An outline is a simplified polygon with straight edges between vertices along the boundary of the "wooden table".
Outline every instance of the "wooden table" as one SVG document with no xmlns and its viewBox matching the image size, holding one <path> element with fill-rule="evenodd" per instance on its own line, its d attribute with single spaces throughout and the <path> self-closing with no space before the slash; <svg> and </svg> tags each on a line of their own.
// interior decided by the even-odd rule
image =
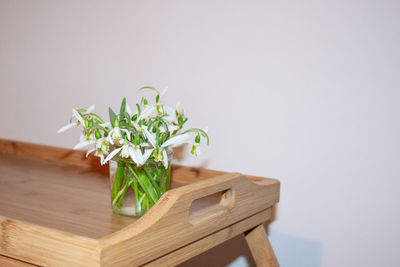
<svg viewBox="0 0 400 267">
<path fill-rule="evenodd" d="M 172 189 L 163 195 L 151 210 L 139 219 L 121 216 L 113 213 L 110 206 L 108 166 L 98 166 L 98 159 L 91 157 L 86 160 L 83 152 L 0 139 L 0 266 L 13 266 L 173 266 L 189 259 L 237 235 L 244 234 L 252 254 L 258 266 L 279 266 L 267 237 L 263 223 L 270 220 L 273 206 L 279 199 L 279 180 L 243 176 L 238 173 L 230 173 L 176 166 L 172 168 Z"/>
</svg>

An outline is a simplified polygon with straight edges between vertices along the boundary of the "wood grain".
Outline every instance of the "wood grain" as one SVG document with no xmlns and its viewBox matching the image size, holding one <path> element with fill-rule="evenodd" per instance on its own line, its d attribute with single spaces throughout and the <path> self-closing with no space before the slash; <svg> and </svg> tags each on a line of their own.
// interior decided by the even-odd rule
<svg viewBox="0 0 400 267">
<path fill-rule="evenodd" d="M 271 208 L 270 208 L 245 219 L 212 234 L 198 240 L 170 253 L 159 258 L 151 262 L 143 265 L 147 267 L 168 266 L 175 266 L 200 254 L 232 238 L 255 226 L 267 221 L 271 218 Z"/>
<path fill-rule="evenodd" d="M 13 267 L 33 267 L 38 265 L 35 265 L 28 263 L 15 259 L 0 255 L 0 266 Z"/>
<path fill-rule="evenodd" d="M 245 235 L 246 240 L 250 250 L 257 265 L 257 266 L 268 267 L 279 267 L 279 264 L 270 243 L 266 232 L 263 224 L 260 224 Z"/>
<path fill-rule="evenodd" d="M 0 139 L 0 254 L 39 265 L 54 266 L 139 266 L 176 251 L 186 251 L 197 242 L 206 248 L 210 247 L 212 242 L 223 242 L 232 235 L 254 227 L 261 215 L 257 215 L 271 208 L 279 199 L 279 181 L 272 179 L 262 179 L 252 176 L 252 181 L 242 174 L 231 173 L 177 166 L 173 166 L 172 171 L 173 188 L 165 194 L 147 214 L 139 219 L 121 216 L 113 213 L 110 207 L 110 199 L 108 173 L 106 167 L 99 166 L 97 157 L 84 160 L 84 152 L 63 149 Z"/>
<path fill-rule="evenodd" d="M 106 266 L 123 265 L 140 266 L 151 258 L 157 257 L 184 246 L 204 236 L 212 233 L 270 207 L 279 200 L 279 183 L 270 184 L 267 180 L 265 185 L 258 185 L 248 180 L 245 176 L 235 173 L 230 173 L 181 187 L 168 191 L 148 213 L 134 224 L 128 226 L 123 229 L 100 240 L 102 248 L 101 262 Z M 234 206 L 213 214 L 204 214 L 203 219 L 194 224 L 189 222 L 188 209 L 193 201 L 214 193 L 227 190 L 231 189 L 234 193 Z M 134 257 L 129 256 L 129 251 L 134 251 L 138 254 Z M 148 225 L 149 220 L 154 222 Z"/>
</svg>

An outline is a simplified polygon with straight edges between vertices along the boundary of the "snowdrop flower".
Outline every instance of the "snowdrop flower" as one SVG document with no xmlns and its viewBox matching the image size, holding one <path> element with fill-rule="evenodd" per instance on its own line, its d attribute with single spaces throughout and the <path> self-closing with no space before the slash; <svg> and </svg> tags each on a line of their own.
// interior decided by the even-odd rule
<svg viewBox="0 0 400 267">
<path fill-rule="evenodd" d="M 126 129 L 120 128 L 119 126 L 115 126 L 109 133 L 108 140 L 112 145 L 121 145 L 123 144 L 123 140 L 122 136 L 121 131 L 125 132 L 126 134 L 127 139 L 130 141 L 130 132 Z"/>
<path fill-rule="evenodd" d="M 191 154 L 195 155 L 196 156 L 200 156 L 201 153 L 200 148 L 200 144 L 198 143 L 196 143 L 192 145 Z"/>
<path fill-rule="evenodd" d="M 187 143 L 187 142 L 190 137 L 190 135 L 188 134 L 180 134 L 182 135 L 175 136 L 165 141 L 161 146 L 162 149 L 164 149 L 168 147 L 172 148 L 175 147 L 179 146 L 183 144 Z"/>
<path fill-rule="evenodd" d="M 86 154 L 86 157 L 91 153 L 95 151 L 99 152 L 100 153 L 108 153 L 109 151 L 109 145 L 105 138 L 100 138 L 95 141 L 95 146 L 94 148 L 89 150 Z"/>
<path fill-rule="evenodd" d="M 89 154 L 93 152 L 95 152 L 94 155 L 95 156 L 100 158 L 101 165 L 105 164 L 104 163 L 104 153 L 108 153 L 109 149 L 109 145 L 105 139 L 103 138 L 99 138 L 101 139 L 97 139 L 95 143 L 95 147 L 94 148 L 89 150 L 86 154 L 86 156 L 87 158 Z"/>
<path fill-rule="evenodd" d="M 196 156 L 200 156 L 201 152 L 200 147 L 201 136 L 200 133 L 198 133 L 195 138 L 195 142 L 192 144 L 191 153 L 192 154 Z M 202 130 L 207 136 L 208 127 L 205 127 L 204 130 Z"/>
<path fill-rule="evenodd" d="M 172 133 L 177 130 L 181 128 L 180 127 L 175 125 L 168 125 L 168 131 Z M 166 132 L 166 129 L 162 127 L 160 130 L 160 133 Z"/>
<path fill-rule="evenodd" d="M 61 133 L 64 132 L 69 129 L 79 125 L 80 124 L 82 124 L 85 128 L 86 126 L 85 121 L 76 109 L 72 109 L 72 118 L 76 118 L 76 122 L 74 122 L 70 123 L 63 127 L 58 130 L 57 133 Z M 96 105 L 91 105 L 86 111 L 83 115 L 89 114 L 90 113 L 94 110 L 95 106 Z"/>
<path fill-rule="evenodd" d="M 95 138 L 94 134 L 87 136 L 85 134 L 81 134 L 80 139 L 80 143 L 79 143 L 76 145 L 74 147 L 75 150 L 80 149 L 93 144 L 96 142 L 96 138 Z"/>
<path fill-rule="evenodd" d="M 191 137 L 187 134 L 183 134 L 171 138 L 164 142 L 160 147 L 154 154 L 155 160 L 158 161 L 162 161 L 163 164 L 165 168 L 168 168 L 168 155 L 167 150 L 171 149 L 174 147 L 176 147 L 188 142 L 188 138 Z"/>
<path fill-rule="evenodd" d="M 150 156 L 153 151 L 153 149 L 146 149 L 144 153 L 142 154 L 141 150 L 139 147 L 135 147 L 132 143 L 128 142 L 125 140 L 124 144 L 122 147 L 114 149 L 105 159 L 103 162 L 104 165 L 107 162 L 119 153 L 122 158 L 129 158 L 129 157 L 133 160 L 136 165 L 140 166 L 144 164 Z"/>
<path fill-rule="evenodd" d="M 137 120 L 138 121 L 142 120 L 143 119 L 148 119 L 149 116 L 153 113 L 156 108 L 157 107 L 151 106 L 146 106 L 142 111 L 140 115 Z"/>
<path fill-rule="evenodd" d="M 155 149 L 156 145 L 156 135 L 152 133 L 149 132 L 146 128 L 142 128 L 142 130 L 144 134 L 148 140 L 152 147 L 153 146 Z"/>
</svg>

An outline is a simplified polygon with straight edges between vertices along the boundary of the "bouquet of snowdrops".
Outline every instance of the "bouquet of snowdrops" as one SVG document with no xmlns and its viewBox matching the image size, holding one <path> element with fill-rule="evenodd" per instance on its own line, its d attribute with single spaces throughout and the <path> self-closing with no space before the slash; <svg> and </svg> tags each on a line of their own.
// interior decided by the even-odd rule
<svg viewBox="0 0 400 267">
<path fill-rule="evenodd" d="M 113 108 L 109 108 L 109 116 L 110 122 L 105 121 L 98 115 L 93 113 L 94 105 L 86 109 L 73 109 L 69 124 L 60 129 L 59 133 L 79 125 L 83 127 L 83 132 L 75 149 L 90 147 L 86 155 L 87 156 L 91 153 L 100 158 L 101 165 L 110 161 L 111 195 L 112 209 L 119 214 L 134 216 L 141 216 L 169 189 L 170 179 L 170 163 L 172 155 L 172 148 L 186 144 L 191 144 L 191 154 L 198 156 L 200 152 L 200 144 L 204 139 L 209 145 L 209 137 L 205 129 L 195 128 L 184 130 L 183 127 L 187 120 L 184 111 L 178 105 L 173 108 L 162 103 L 162 99 L 166 92 L 165 88 L 161 94 L 156 88 L 146 86 L 138 90 L 150 89 L 156 93 L 155 101 L 152 105 L 144 96 L 136 105 L 137 109 L 134 113 L 124 97 L 121 104 L 119 114 L 114 113 Z"/>
</svg>

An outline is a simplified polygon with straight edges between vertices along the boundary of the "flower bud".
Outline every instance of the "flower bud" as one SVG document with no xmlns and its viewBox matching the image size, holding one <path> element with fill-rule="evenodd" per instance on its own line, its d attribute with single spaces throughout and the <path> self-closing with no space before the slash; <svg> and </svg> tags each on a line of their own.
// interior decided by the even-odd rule
<svg viewBox="0 0 400 267">
<path fill-rule="evenodd" d="M 135 135 L 135 137 L 134 143 L 137 147 L 140 143 L 140 137 L 137 133 L 137 135 Z"/>
<path fill-rule="evenodd" d="M 95 131 L 95 135 L 96 139 L 100 139 L 102 136 L 99 130 L 97 128 Z"/>
<path fill-rule="evenodd" d="M 196 144 L 197 143 L 200 143 L 200 138 L 201 140 L 200 135 L 199 133 L 198 133 L 195 139 Z"/>
<path fill-rule="evenodd" d="M 89 128 L 93 126 L 94 122 L 93 123 L 93 119 L 92 119 L 88 121 L 88 126 Z"/>
<path fill-rule="evenodd" d="M 183 118 L 182 117 L 178 117 L 178 122 L 181 127 L 183 124 Z"/>
<path fill-rule="evenodd" d="M 138 116 L 139 115 L 135 114 L 132 116 L 132 121 L 136 121 Z"/>
</svg>

